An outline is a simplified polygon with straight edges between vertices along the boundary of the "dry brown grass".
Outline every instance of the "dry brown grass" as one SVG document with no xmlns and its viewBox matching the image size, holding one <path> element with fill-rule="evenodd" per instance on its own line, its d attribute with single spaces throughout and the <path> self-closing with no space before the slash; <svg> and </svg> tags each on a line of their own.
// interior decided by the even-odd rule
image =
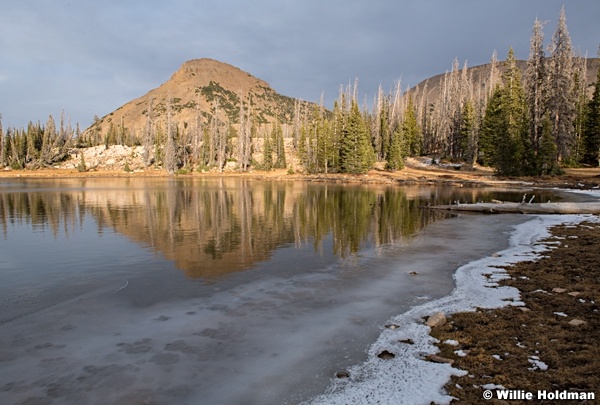
<svg viewBox="0 0 600 405">
<path fill-rule="evenodd" d="M 525 312 L 515 307 L 456 314 L 452 316 L 447 324 L 432 331 L 432 335 L 442 342 L 452 338 L 461 344 L 457 347 L 440 343 L 441 355 L 455 360 L 454 366 L 467 371 L 467 376 L 453 378 L 445 387 L 450 394 L 467 403 L 482 403 L 482 385 L 492 383 L 501 385 L 508 389 L 532 391 L 545 390 L 596 391 L 596 395 L 600 394 L 600 348 L 598 344 L 600 334 L 600 224 L 587 223 L 577 227 L 558 226 L 554 228 L 551 241 L 560 241 L 561 245 L 536 262 L 521 263 L 507 269 L 512 278 L 504 283 L 518 288 L 525 304 L 530 310 Z M 549 367 L 547 371 L 535 370 L 528 359 L 535 355 Z M 568 323 L 574 319 L 586 321 L 585 325 L 573 326 Z M 466 357 L 459 357 L 453 352 L 459 349 L 469 351 Z M 552 292 L 556 288 L 565 288 L 565 292 Z M 502 403 L 494 400 L 488 403 Z M 566 317 L 555 313 L 565 313 Z M 492 356 L 497 354 L 501 359 Z"/>
</svg>

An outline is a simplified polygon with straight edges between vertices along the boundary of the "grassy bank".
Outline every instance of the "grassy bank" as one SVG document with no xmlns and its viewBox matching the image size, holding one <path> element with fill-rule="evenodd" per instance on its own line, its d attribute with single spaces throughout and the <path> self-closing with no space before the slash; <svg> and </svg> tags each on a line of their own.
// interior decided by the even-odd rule
<svg viewBox="0 0 600 405">
<path fill-rule="evenodd" d="M 520 289 L 525 308 L 510 307 L 494 310 L 479 310 L 475 312 L 454 314 L 445 325 L 432 330 L 432 336 L 440 340 L 441 355 L 454 360 L 454 367 L 468 371 L 467 375 L 453 378 L 446 386 L 447 391 L 464 403 L 481 403 L 484 386 L 490 384 L 501 385 L 507 389 L 531 391 L 544 390 L 550 391 L 593 392 L 600 398 L 600 349 L 598 342 L 600 335 L 600 223 L 584 223 L 578 227 L 559 226 L 552 229 L 552 237 L 547 241 L 556 243 L 557 248 L 550 251 L 538 261 L 520 263 L 506 269 L 512 278 L 501 283 Z M 458 346 L 444 343 L 449 340 L 458 342 Z M 490 403 L 505 403 L 491 399 Z"/>
</svg>

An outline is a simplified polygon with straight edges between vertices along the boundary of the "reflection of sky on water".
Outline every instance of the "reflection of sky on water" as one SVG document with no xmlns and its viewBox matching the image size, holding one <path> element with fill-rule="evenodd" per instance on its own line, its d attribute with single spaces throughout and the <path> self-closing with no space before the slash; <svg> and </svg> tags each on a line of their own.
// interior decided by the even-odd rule
<svg viewBox="0 0 600 405">
<path fill-rule="evenodd" d="M 434 222 L 432 216 L 410 221 L 406 214 L 429 212 L 418 208 L 422 201 L 405 198 L 413 191 L 392 190 L 397 195 L 385 194 L 386 188 L 355 188 L 278 184 L 253 183 L 245 194 L 236 192 L 235 183 L 196 183 L 195 188 L 166 186 L 163 180 L 138 183 L 131 190 L 121 187 L 96 186 L 68 191 L 61 196 L 47 188 L 28 201 L 46 208 L 36 219 L 23 215 L 3 218 L 5 234 L 0 244 L 0 382 L 0 403 L 20 403 L 31 397 L 91 403 L 100 399 L 117 404 L 147 398 L 157 403 L 294 403 L 325 388 L 334 371 L 363 360 L 367 345 L 377 337 L 385 320 L 419 302 L 449 293 L 452 288 L 452 271 L 464 262 L 491 253 L 506 243 L 506 232 L 521 219 L 516 216 L 474 216 Z M 229 231 L 232 223 L 253 229 L 238 240 L 247 257 L 239 259 L 239 250 L 223 251 L 222 260 L 208 258 L 197 240 Z M 210 278 L 186 278 L 180 263 L 215 270 Z M 193 233 L 193 220 L 202 217 L 212 224 L 199 233 Z M 356 245 L 362 246 L 353 254 L 351 247 L 342 258 L 336 254 L 336 247 Z M 13 200 L 0 193 L 5 214 L 9 202 L 24 204 L 23 195 Z M 211 219 L 201 200 L 223 211 Z M 428 193 L 452 199 L 455 190 Z M 304 224 L 299 221 L 299 214 L 309 213 Z M 352 213 L 369 216 L 358 219 Z"/>
</svg>

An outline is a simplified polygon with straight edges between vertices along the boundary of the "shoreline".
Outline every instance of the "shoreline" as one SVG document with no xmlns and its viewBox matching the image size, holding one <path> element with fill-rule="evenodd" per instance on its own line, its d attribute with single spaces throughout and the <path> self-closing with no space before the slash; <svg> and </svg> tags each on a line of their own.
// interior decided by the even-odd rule
<svg viewBox="0 0 600 405">
<path fill-rule="evenodd" d="M 241 178 L 276 181 L 296 181 L 362 184 L 419 185 L 446 185 L 458 187 L 533 188 L 550 188 L 586 190 L 591 189 L 600 189 L 600 168 L 566 169 L 565 174 L 557 176 L 511 178 L 497 177 L 491 169 L 479 167 L 472 171 L 456 170 L 447 166 L 422 165 L 413 160 L 404 169 L 393 172 L 374 169 L 365 174 L 328 173 L 310 174 L 299 173 L 291 174 L 285 169 L 269 171 L 234 172 L 233 171 L 177 174 L 170 175 L 164 171 L 152 169 L 141 171 L 126 172 L 122 170 L 104 170 L 80 172 L 75 169 L 64 169 L 60 168 L 31 170 L 0 170 L 0 179 L 53 179 L 76 178 L 171 178 Z"/>
<path fill-rule="evenodd" d="M 437 346 L 441 355 L 454 361 L 454 366 L 469 372 L 463 376 L 450 378 L 444 389 L 455 399 L 473 403 L 481 400 L 484 390 L 490 390 L 493 398 L 499 399 L 500 392 L 514 392 L 530 393 L 539 399 L 539 393 L 564 392 L 580 399 L 584 395 L 599 396 L 600 377 L 597 372 L 600 357 L 597 347 L 597 332 L 600 325 L 600 311 L 598 307 L 600 284 L 598 262 L 600 221 L 597 215 L 577 224 L 558 224 L 549 229 L 550 234 L 543 243 L 551 247 L 540 259 L 533 262 L 520 262 L 506 268 L 507 277 L 498 283 L 504 287 L 517 289 L 523 306 L 506 306 L 492 310 L 478 308 L 473 312 L 456 313 L 449 317 L 446 325 L 433 329 L 431 335 L 438 340 Z"/>
<path fill-rule="evenodd" d="M 450 295 L 418 306 L 391 319 L 388 324 L 394 327 L 384 329 L 378 339 L 369 348 L 367 362 L 349 368 L 350 378 L 333 380 L 328 392 L 307 402 L 311 404 L 334 404 L 343 403 L 366 404 L 376 403 L 421 404 L 449 404 L 459 397 L 457 391 L 471 394 L 461 397 L 472 403 L 480 402 L 484 387 L 501 386 L 510 389 L 533 389 L 533 383 L 528 387 L 515 386 L 507 383 L 506 379 L 510 380 L 510 374 L 497 379 L 490 378 L 494 371 L 478 376 L 491 385 L 469 388 L 479 380 L 471 381 L 474 373 L 469 370 L 460 368 L 458 359 L 465 352 L 473 351 L 480 338 L 478 334 L 469 334 L 468 330 L 461 330 L 466 337 L 462 337 L 454 348 L 454 317 L 478 317 L 482 311 L 488 314 L 490 329 L 495 330 L 495 311 L 522 312 L 518 308 L 529 305 L 522 301 L 520 290 L 511 285 L 505 285 L 502 281 L 511 278 L 508 266 L 533 265 L 556 246 L 545 241 L 551 236 L 550 229 L 560 226 L 578 230 L 581 223 L 587 221 L 598 224 L 600 218 L 586 215 L 536 215 L 516 227 L 510 236 L 510 248 L 469 263 L 457 269 L 454 276 L 456 287 Z M 431 328 L 425 324 L 425 320 L 441 311 L 449 320 L 446 325 Z M 495 361 L 494 353 L 490 353 L 488 363 Z M 590 333 L 585 327 L 581 333 Z M 516 344 L 510 337 L 510 344 Z M 443 330 L 447 335 L 438 334 Z M 530 378 L 538 378 L 534 373 Z"/>
</svg>

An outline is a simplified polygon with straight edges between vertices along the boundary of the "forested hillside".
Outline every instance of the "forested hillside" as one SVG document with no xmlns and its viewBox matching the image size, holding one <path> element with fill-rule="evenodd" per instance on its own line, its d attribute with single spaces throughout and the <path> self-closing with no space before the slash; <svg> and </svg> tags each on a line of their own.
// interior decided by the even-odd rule
<svg viewBox="0 0 600 405">
<path fill-rule="evenodd" d="M 573 53 L 563 8 L 552 38 L 545 42 L 542 23 L 536 20 L 533 25 L 528 60 L 517 61 L 512 49 L 501 63 L 494 51 L 490 64 L 469 68 L 455 60 L 450 71 L 425 81 L 412 89 L 404 90 L 399 82 L 391 93 L 380 89 L 370 106 L 359 103 L 357 84 L 342 88 L 332 108 L 280 95 L 265 82 L 230 65 L 207 59 L 188 61 L 164 84 L 102 118 L 96 117 L 92 126 L 84 131 L 73 127 L 63 114 L 58 125 L 51 116 L 44 125 L 31 123 L 27 128 L 3 130 L 0 117 L 0 166 L 18 169 L 51 166 L 82 148 L 117 145 L 140 146 L 144 168 L 163 169 L 169 172 L 204 170 L 223 171 L 226 166 L 241 171 L 281 168 L 312 173 L 364 173 L 375 166 L 398 171 L 408 156 L 426 155 L 459 163 L 467 170 L 477 164 L 494 167 L 498 174 L 515 176 L 559 173 L 564 166 L 597 165 L 600 151 L 600 85 L 599 60 Z M 85 158 L 81 155 L 80 170 L 87 170 Z"/>
</svg>

